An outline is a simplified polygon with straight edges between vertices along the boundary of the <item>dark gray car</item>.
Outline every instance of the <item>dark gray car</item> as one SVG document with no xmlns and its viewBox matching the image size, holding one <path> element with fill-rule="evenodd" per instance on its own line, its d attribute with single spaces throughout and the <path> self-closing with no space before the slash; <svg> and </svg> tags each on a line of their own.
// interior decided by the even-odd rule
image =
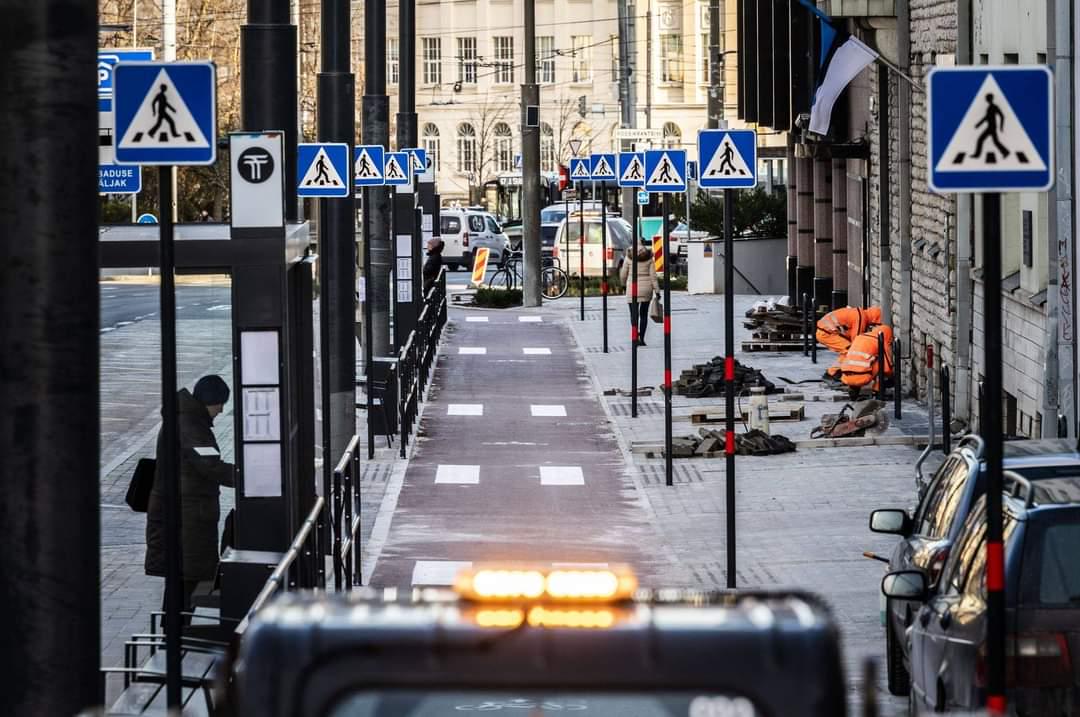
<svg viewBox="0 0 1080 717">
<path fill-rule="evenodd" d="M 973 435 L 965 437 L 935 473 L 913 516 L 900 509 L 875 510 L 870 516 L 870 528 L 873 532 L 896 534 L 902 537 L 891 554 L 888 567 L 892 571 L 919 569 L 926 573 L 929 590 L 935 589 L 960 529 L 975 503 L 985 492 L 985 465 L 981 438 Z M 1080 454 L 1073 443 L 1062 439 L 1010 442 L 1005 444 L 1003 466 L 1031 480 L 1080 475 Z M 895 695 L 907 695 L 910 681 L 905 635 L 921 605 L 908 601 L 885 598 L 886 665 L 889 691 Z"/>
</svg>

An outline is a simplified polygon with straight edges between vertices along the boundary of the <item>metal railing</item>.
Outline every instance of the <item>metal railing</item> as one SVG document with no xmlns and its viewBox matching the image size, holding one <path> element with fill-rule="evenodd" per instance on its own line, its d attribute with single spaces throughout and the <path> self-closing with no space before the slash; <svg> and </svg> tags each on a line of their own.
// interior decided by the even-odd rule
<svg viewBox="0 0 1080 717">
<path fill-rule="evenodd" d="M 317 496 L 312 508 L 294 538 L 292 543 L 275 568 L 249 609 L 245 617 L 240 622 L 235 631 L 237 637 L 242 636 L 246 629 L 252 616 L 259 611 L 272 596 L 281 588 L 292 589 L 297 587 L 295 577 L 289 577 L 291 565 L 300 557 L 306 560 L 314 559 L 319 553 L 316 526 L 320 519 L 325 503 L 323 496 Z"/>
<path fill-rule="evenodd" d="M 360 584 L 362 551 L 359 547 L 359 533 L 361 522 L 360 481 L 359 435 L 353 435 L 333 472 L 332 500 L 333 552 L 334 587 L 337 592 L 349 591 L 354 584 Z"/>
<path fill-rule="evenodd" d="M 423 308 L 418 319 L 416 329 L 411 333 L 399 353 L 397 364 L 398 396 L 398 414 L 400 425 L 400 457 L 406 457 L 410 437 L 419 413 L 419 406 L 432 371 L 438 346 L 447 318 L 446 273 L 445 267 L 425 295 Z"/>
</svg>

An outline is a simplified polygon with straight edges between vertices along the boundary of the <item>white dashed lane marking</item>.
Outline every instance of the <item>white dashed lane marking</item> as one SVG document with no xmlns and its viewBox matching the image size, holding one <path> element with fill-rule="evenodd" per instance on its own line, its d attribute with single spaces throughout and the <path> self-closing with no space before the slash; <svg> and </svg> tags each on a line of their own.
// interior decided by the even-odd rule
<svg viewBox="0 0 1080 717">
<path fill-rule="evenodd" d="M 551 355 L 551 349 L 546 347 L 526 347 L 522 349 L 525 355 Z"/>
<path fill-rule="evenodd" d="M 541 485 L 546 486 L 558 486 L 581 485 L 585 484 L 582 468 L 579 466 L 540 466 Z"/>
<path fill-rule="evenodd" d="M 533 323 L 542 322 L 542 317 L 533 315 L 528 315 L 524 316 L 519 316 L 517 321 L 524 323 Z"/>
<path fill-rule="evenodd" d="M 485 355 L 487 352 L 486 347 L 459 347 L 458 351 L 459 355 Z"/>
<path fill-rule="evenodd" d="M 437 469 L 435 484 L 479 484 L 480 465 L 439 465 Z"/>
<path fill-rule="evenodd" d="M 412 575 L 412 586 L 452 586 L 457 573 L 472 568 L 472 562 L 466 561 L 416 560 Z"/>
<path fill-rule="evenodd" d="M 489 322 L 489 317 L 485 316 L 470 316 L 466 318 L 466 322 L 472 322 L 485 323 Z"/>
<path fill-rule="evenodd" d="M 566 409 L 564 405 L 531 405 L 530 408 L 532 417 L 567 417 Z"/>
<path fill-rule="evenodd" d="M 447 415 L 452 416 L 482 416 L 484 412 L 484 408 L 483 404 L 448 404 L 447 409 Z"/>
</svg>

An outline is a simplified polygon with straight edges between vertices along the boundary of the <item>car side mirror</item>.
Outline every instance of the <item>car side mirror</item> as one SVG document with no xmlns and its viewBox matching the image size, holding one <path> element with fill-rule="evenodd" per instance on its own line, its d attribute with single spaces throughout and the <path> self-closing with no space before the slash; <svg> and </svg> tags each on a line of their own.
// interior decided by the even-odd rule
<svg viewBox="0 0 1080 717">
<path fill-rule="evenodd" d="M 881 591 L 887 598 L 925 602 L 928 592 L 927 576 L 920 570 L 905 570 L 887 573 L 882 580 Z"/>
<path fill-rule="evenodd" d="M 870 516 L 869 528 L 872 532 L 905 536 L 909 535 L 911 531 L 911 519 L 904 510 L 896 509 L 883 509 L 873 511 Z"/>
</svg>

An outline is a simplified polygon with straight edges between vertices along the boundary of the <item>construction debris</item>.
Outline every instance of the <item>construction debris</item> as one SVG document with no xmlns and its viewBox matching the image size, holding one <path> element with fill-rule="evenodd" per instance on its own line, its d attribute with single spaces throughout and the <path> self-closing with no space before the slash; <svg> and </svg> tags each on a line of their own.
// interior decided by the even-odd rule
<svg viewBox="0 0 1080 717">
<path fill-rule="evenodd" d="M 825 414 L 821 419 L 821 425 L 810 433 L 812 439 L 822 438 L 861 437 L 867 433 L 878 434 L 884 433 L 889 427 L 889 415 L 884 409 L 885 403 L 872 399 L 844 405 L 839 414 Z"/>
<path fill-rule="evenodd" d="M 673 386 L 673 394 L 695 398 L 724 395 L 725 389 L 724 368 L 725 358 L 717 355 L 709 362 L 695 365 L 689 369 L 684 370 Z M 765 378 L 761 371 L 740 363 L 736 359 L 735 363 L 734 380 L 736 394 L 749 393 L 750 387 L 759 386 L 765 388 L 767 394 L 780 392 L 773 383 Z"/>
<path fill-rule="evenodd" d="M 672 458 L 715 458 L 725 455 L 725 436 L 723 431 L 701 428 L 698 435 L 672 438 Z M 735 438 L 735 450 L 737 455 L 750 456 L 772 455 L 796 451 L 795 444 L 782 435 L 770 435 L 758 430 L 752 430 L 745 433 L 736 433 Z"/>
<path fill-rule="evenodd" d="M 804 331 L 804 322 L 802 309 L 787 304 L 787 297 L 783 297 L 779 300 L 770 299 L 756 302 L 745 314 L 744 327 L 752 331 L 751 339 L 742 342 L 741 348 L 745 352 L 778 351 L 797 351 L 803 349 Z M 818 317 L 814 315 L 811 330 Z M 812 334 L 809 340 L 816 340 Z"/>
</svg>

